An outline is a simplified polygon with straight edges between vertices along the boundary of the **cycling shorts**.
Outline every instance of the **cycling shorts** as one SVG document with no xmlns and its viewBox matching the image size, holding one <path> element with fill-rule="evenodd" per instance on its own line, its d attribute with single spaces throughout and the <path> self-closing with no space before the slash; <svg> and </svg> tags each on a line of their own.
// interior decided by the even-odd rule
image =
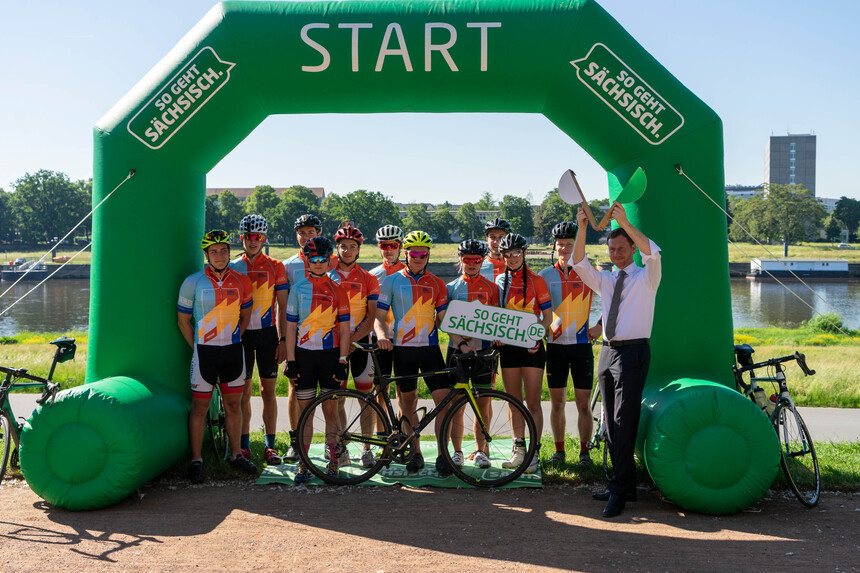
<svg viewBox="0 0 860 573">
<path fill-rule="evenodd" d="M 311 350 L 296 347 L 296 358 L 299 374 L 296 386 L 298 392 L 315 391 L 318 387 L 322 390 L 335 390 L 341 388 L 341 383 L 334 379 L 335 370 L 339 361 L 339 348 Z"/>
<path fill-rule="evenodd" d="M 214 389 L 214 384 L 220 384 L 222 393 L 226 394 L 243 392 L 245 368 L 243 347 L 241 342 L 223 346 L 203 345 L 195 345 L 191 362 L 190 377 L 190 382 L 192 394 L 195 399 L 205 399 L 211 396 Z"/>
<path fill-rule="evenodd" d="M 493 389 L 496 377 L 496 371 L 492 370 L 476 376 L 468 377 L 474 387 L 476 386 L 488 389 Z M 449 346 L 447 350 L 446 362 L 448 367 L 452 367 L 451 358 L 455 351 L 454 347 Z"/>
<path fill-rule="evenodd" d="M 502 368 L 515 368 L 530 367 L 542 369 L 545 367 L 546 357 L 546 351 L 542 341 L 540 341 L 538 350 L 532 354 L 529 349 L 508 344 L 501 347 L 500 352 L 500 362 Z"/>
<path fill-rule="evenodd" d="M 392 352 L 393 362 L 393 368 L 396 376 L 403 376 L 431 371 L 445 369 L 445 363 L 440 349 L 438 345 L 411 347 L 401 347 L 395 346 Z M 431 393 L 440 389 L 446 389 L 452 386 L 450 377 L 446 374 L 439 374 L 423 378 Z M 412 392 L 417 390 L 417 377 L 411 377 L 396 381 L 398 387 L 401 392 Z"/>
<path fill-rule="evenodd" d="M 252 378 L 256 354 L 256 363 L 260 378 L 267 379 L 277 378 L 278 372 L 278 365 L 276 357 L 277 348 L 279 343 L 276 326 L 271 326 L 260 329 L 246 330 L 242 337 L 245 358 L 246 372 L 245 379 Z"/>
<path fill-rule="evenodd" d="M 568 373 L 572 376 L 574 389 L 591 390 L 593 385 L 594 369 L 594 361 L 591 343 L 580 343 L 567 345 L 548 343 L 546 351 L 546 374 L 549 388 L 567 388 Z"/>
</svg>

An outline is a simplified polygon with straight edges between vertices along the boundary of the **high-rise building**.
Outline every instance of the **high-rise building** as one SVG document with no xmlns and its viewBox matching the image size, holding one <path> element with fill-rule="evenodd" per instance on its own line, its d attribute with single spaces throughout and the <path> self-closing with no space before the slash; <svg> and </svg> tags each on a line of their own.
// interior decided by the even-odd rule
<svg viewBox="0 0 860 573">
<path fill-rule="evenodd" d="M 816 136 L 812 134 L 789 134 L 785 136 L 771 136 L 766 147 L 765 166 L 765 182 L 776 184 L 799 184 L 805 186 L 815 197 L 816 193 L 815 177 L 816 169 Z"/>
</svg>

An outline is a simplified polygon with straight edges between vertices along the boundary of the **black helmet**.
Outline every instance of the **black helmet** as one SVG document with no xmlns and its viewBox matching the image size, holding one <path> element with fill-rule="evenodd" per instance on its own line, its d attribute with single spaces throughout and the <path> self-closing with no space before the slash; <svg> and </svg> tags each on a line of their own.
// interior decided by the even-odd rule
<svg viewBox="0 0 860 573">
<path fill-rule="evenodd" d="M 489 249 L 486 243 L 483 241 L 472 239 L 468 239 L 461 242 L 458 247 L 458 256 L 469 255 L 477 255 L 484 257 L 489 253 Z"/>
<path fill-rule="evenodd" d="M 510 223 L 506 219 L 500 218 L 496 218 L 486 222 L 484 229 L 485 235 L 489 233 L 492 229 L 499 229 L 507 233 L 511 233 L 512 229 Z"/>
<path fill-rule="evenodd" d="M 304 255 L 307 259 L 313 256 L 324 256 L 329 257 L 333 252 L 333 247 L 331 241 L 325 237 L 318 236 L 309 238 L 302 249 Z M 302 225 L 306 227 L 310 225 Z"/>
<path fill-rule="evenodd" d="M 578 230 L 577 224 L 569 221 L 564 221 L 554 226 L 551 232 L 553 239 L 570 239 L 575 238 Z"/>
<path fill-rule="evenodd" d="M 316 216 L 311 214 L 305 214 L 296 219 L 294 226 L 294 230 L 297 230 L 301 227 L 314 227 L 319 234 L 322 228 L 322 224 L 320 219 Z"/>
<path fill-rule="evenodd" d="M 501 239 L 499 247 L 500 251 L 519 249 L 526 250 L 529 244 L 527 239 L 519 234 L 513 233 L 507 235 Z"/>
</svg>

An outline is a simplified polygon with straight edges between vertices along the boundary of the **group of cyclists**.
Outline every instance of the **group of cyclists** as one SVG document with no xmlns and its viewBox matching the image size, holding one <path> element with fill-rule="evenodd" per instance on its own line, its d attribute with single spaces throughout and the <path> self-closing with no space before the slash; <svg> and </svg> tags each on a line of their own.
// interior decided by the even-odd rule
<svg viewBox="0 0 860 573">
<path fill-rule="evenodd" d="M 514 232 L 508 220 L 497 218 L 485 223 L 485 241 L 468 239 L 458 245 L 460 276 L 447 284 L 427 270 L 434 241 L 421 230 L 406 234 L 394 224 L 381 227 L 374 236 L 384 262 L 368 272 L 357 264 L 365 235 L 352 223 L 344 223 L 331 239 L 321 235 L 321 220 L 312 214 L 301 215 L 294 224 L 299 253 L 282 262 L 263 253 L 268 227 L 262 215 L 246 215 L 238 225 L 243 254 L 230 261 L 230 235 L 221 229 L 207 232 L 200 243 L 208 265 L 182 282 L 177 310 L 179 329 L 193 351 L 191 369 L 192 408 L 188 419 L 192 459 L 188 476 L 194 484 L 204 481 L 202 448 L 205 420 L 215 383 L 222 389 L 231 465 L 244 472 L 256 473 L 250 450 L 252 374 L 255 362 L 259 373 L 265 441 L 263 456 L 268 465 L 299 462 L 295 483 L 306 483 L 310 477 L 299 456 L 296 433 L 301 410 L 321 391 L 346 387 L 351 372 L 355 389 L 368 394 L 378 375 L 408 376 L 396 382 L 398 410 L 415 426 L 418 422 L 417 374 L 445 368 L 452 355 L 499 345 L 502 380 L 506 392 L 524 402 L 534 418 L 538 437 L 544 428 L 541 398 L 543 374 L 546 369 L 551 401 L 550 427 L 556 447 L 549 463 L 565 463 L 565 407 L 568 379 L 572 377 L 578 413 L 579 464 L 591 465 L 586 444 L 593 428 L 589 403 L 594 367 L 591 341 L 600 336 L 601 324 L 589 327 L 592 292 L 569 265 L 577 229 L 575 222 L 561 222 L 552 229 L 555 264 L 535 274 L 527 265 L 528 239 Z M 524 348 L 450 334 L 445 357 L 439 345 L 438 329 L 450 300 L 462 300 L 534 313 L 547 332 L 546 341 Z M 275 386 L 280 363 L 290 381 L 288 403 L 290 446 L 282 458 L 275 448 L 277 409 Z M 353 462 L 372 467 L 375 455 L 366 447 L 356 461 L 337 443 L 325 444 L 330 474 Z M 452 435 L 453 463 L 490 467 L 490 460 L 479 442 L 467 457 L 462 450 L 462 436 Z M 447 375 L 426 376 L 425 381 L 436 404 L 447 395 L 453 382 Z M 372 342 L 378 343 L 381 373 L 376 373 L 367 352 L 354 352 L 353 342 Z M 334 435 L 341 416 L 335 401 L 324 414 L 327 435 Z M 501 467 L 519 467 L 527 448 L 515 441 L 510 456 Z M 416 452 L 405 468 L 412 474 L 425 468 L 419 441 Z M 495 386 L 496 371 L 474 376 L 470 383 L 479 387 Z M 452 472 L 440 455 L 435 468 L 444 476 Z M 536 453 L 527 471 L 536 472 L 540 462 Z M 488 400 L 478 398 L 481 411 L 489 410 Z"/>
</svg>

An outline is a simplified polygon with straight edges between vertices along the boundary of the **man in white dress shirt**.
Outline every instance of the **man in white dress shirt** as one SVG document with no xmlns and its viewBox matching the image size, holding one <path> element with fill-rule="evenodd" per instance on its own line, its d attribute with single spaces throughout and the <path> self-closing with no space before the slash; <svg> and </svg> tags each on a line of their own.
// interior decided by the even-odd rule
<svg viewBox="0 0 860 573">
<path fill-rule="evenodd" d="M 614 476 L 610 482 L 608 491 L 592 497 L 608 502 L 603 512 L 604 517 L 613 517 L 621 514 L 626 501 L 635 501 L 636 481 L 634 450 L 639 422 L 643 390 L 650 362 L 649 340 L 652 327 L 656 293 L 661 277 L 660 248 L 630 223 L 622 206 L 616 202 L 611 206 L 611 216 L 620 226 L 609 233 L 607 244 L 611 261 L 617 267 L 616 271 L 596 271 L 585 256 L 585 233 L 578 232 L 571 261 L 574 270 L 591 289 L 600 294 L 603 306 L 604 338 L 598 366 L 598 380 L 607 420 L 608 438 L 607 445 L 613 462 Z M 577 223 L 584 229 L 588 219 L 581 207 L 577 214 Z M 634 264 L 634 254 L 638 246 L 644 267 Z"/>
</svg>

